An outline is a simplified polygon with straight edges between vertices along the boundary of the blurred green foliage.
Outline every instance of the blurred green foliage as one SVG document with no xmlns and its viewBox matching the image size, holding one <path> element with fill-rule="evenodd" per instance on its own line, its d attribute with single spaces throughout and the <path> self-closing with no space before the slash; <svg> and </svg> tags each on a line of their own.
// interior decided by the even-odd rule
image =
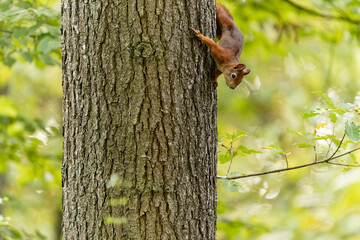
<svg viewBox="0 0 360 240">
<path fill-rule="evenodd" d="M 61 127 L 61 106 L 60 41 L 60 17 L 58 5 L 58 1 L 12 0 L 5 0 L 0 2 L 0 201 L 0 239 L 47 239 L 57 239 L 60 233 L 61 199 Z"/>
<path fill-rule="evenodd" d="M 284 151 L 281 147 L 273 145 L 266 147 L 262 147 L 262 149 L 270 150 L 275 154 L 282 155 L 287 167 L 273 169 L 273 170 L 250 174 L 235 172 L 230 172 L 233 159 L 240 154 L 263 153 L 260 151 L 249 149 L 243 145 L 239 144 L 238 140 L 249 134 L 242 131 L 237 131 L 232 134 L 225 134 L 220 139 L 219 146 L 224 148 L 225 154 L 220 153 L 218 159 L 220 164 L 230 162 L 226 176 L 218 176 L 223 187 L 230 192 L 242 191 L 241 185 L 237 180 L 243 178 L 271 174 L 292 170 L 295 168 L 309 167 L 318 164 L 331 164 L 346 167 L 360 167 L 354 152 L 360 150 L 360 147 L 356 145 L 360 140 L 359 114 L 360 110 L 358 106 L 350 103 L 342 104 L 338 106 L 327 96 L 318 92 L 314 92 L 322 97 L 325 104 L 325 108 L 318 108 L 307 113 L 302 114 L 302 118 L 305 119 L 322 115 L 324 122 L 315 126 L 313 132 L 298 131 L 287 129 L 288 132 L 296 134 L 301 139 L 301 143 L 294 143 L 299 149 L 310 148 L 314 153 L 314 160 L 304 165 L 297 165 L 289 168 L 289 161 L 288 156 L 292 153 Z M 332 161 L 348 155 L 351 157 L 352 162 L 348 163 L 343 161 L 342 163 Z M 340 129 L 344 134 L 340 137 L 335 136 L 335 129 Z"/>
<path fill-rule="evenodd" d="M 355 141 L 359 138 L 357 114 L 353 112 L 353 120 L 347 123 L 335 112 L 326 112 L 325 108 L 331 109 L 327 103 L 346 108 L 346 103 L 353 103 L 354 109 L 360 107 L 360 70 L 359 66 L 360 58 L 360 0 L 218 0 L 229 8 L 245 36 L 245 47 L 240 60 L 253 71 L 234 92 L 220 80 L 218 90 L 218 133 L 225 138 L 223 143 L 227 148 L 234 147 L 230 176 L 285 167 L 284 154 L 289 154 L 289 166 L 301 164 L 314 160 L 314 139 L 302 139 L 299 133 L 309 138 L 318 130 L 330 139 L 335 135 L 339 139 L 346 129 L 349 140 Z M 0 3 L 0 199 L 8 199 L 0 204 L 0 239 L 58 239 L 60 234 L 61 200 L 61 88 L 59 12 L 59 0 L 5 0 Z M 252 239 L 267 240 L 306 239 L 347 240 L 360 239 L 360 203 L 359 170 L 320 165 L 310 168 L 265 176 L 237 180 L 236 184 L 223 182 L 231 192 L 224 190 L 219 180 L 218 195 L 218 239 Z M 226 175 L 231 155 L 223 147 L 219 147 L 219 175 Z M 357 162 L 359 155 L 355 154 L 344 158 L 344 162 Z M 345 126 L 336 128 L 333 135 L 331 125 L 338 121 Z M 319 147 L 315 150 L 324 155 L 327 147 Z M 311 93 L 315 91 L 325 93 L 328 98 Z M 351 147 L 353 142 L 345 142 L 345 147 Z"/>
<path fill-rule="evenodd" d="M 250 133 L 238 139 L 236 144 L 264 152 L 262 154 L 238 155 L 234 157 L 231 169 L 236 175 L 266 171 L 286 167 L 286 163 L 283 154 L 274 154 L 274 151 L 282 151 L 288 154 L 289 167 L 314 161 L 313 141 L 300 137 L 296 132 L 308 133 L 310 138 L 317 126 L 327 123 L 319 132 L 331 139 L 333 122 L 338 121 L 334 134 L 338 141 L 344 133 L 345 122 L 335 114 L 318 112 L 318 108 L 322 109 L 329 108 L 324 97 L 312 93 L 317 92 L 325 93 L 337 107 L 347 103 L 354 103 L 356 109 L 360 106 L 360 50 L 359 46 L 360 28 L 360 0 L 237 0 L 233 1 L 217 0 L 227 6 L 233 14 L 236 23 L 243 32 L 245 40 L 244 50 L 239 61 L 245 63 L 252 71 L 238 88 L 231 92 L 220 78 L 218 90 L 218 131 L 221 136 L 240 130 Z M 319 166 L 269 175 L 236 180 L 237 192 L 227 192 L 219 180 L 218 195 L 218 239 L 258 239 L 262 240 L 275 239 L 360 239 L 360 209 L 358 204 L 360 200 L 358 185 L 360 181 L 358 169 L 349 169 L 338 166 Z M 217 174 L 225 176 L 228 170 L 229 162 L 219 165 Z M 356 153 L 343 159 L 345 163 L 353 163 L 360 155 Z M 326 146 L 321 145 L 316 148 L 320 157 L 326 155 Z M 219 146 L 219 160 L 224 161 L 222 155 L 226 155 L 226 149 Z M 354 120 L 358 124 L 357 114 L 353 110 Z M 319 144 L 327 141 L 314 140 Z M 308 147 L 301 150 L 297 147 Z"/>
<path fill-rule="evenodd" d="M 54 11 L 35 0 L 5 0 L 0 2 L 0 59 L 6 66 L 12 66 L 17 61 L 34 62 L 36 66 L 43 67 L 46 65 L 60 64 L 59 61 L 61 55 L 60 48 L 60 16 L 59 11 Z"/>
</svg>

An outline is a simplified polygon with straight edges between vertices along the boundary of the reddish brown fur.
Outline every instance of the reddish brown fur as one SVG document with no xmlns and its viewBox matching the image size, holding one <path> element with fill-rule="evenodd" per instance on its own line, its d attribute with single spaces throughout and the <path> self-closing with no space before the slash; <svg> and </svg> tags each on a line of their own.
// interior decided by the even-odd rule
<svg viewBox="0 0 360 240">
<path fill-rule="evenodd" d="M 244 69 L 247 67 L 243 64 L 238 63 L 238 58 L 240 57 L 243 47 L 243 36 L 239 28 L 235 24 L 234 20 L 231 14 L 227 8 L 223 5 L 219 3 L 216 3 L 217 10 L 216 14 L 217 26 L 217 34 L 220 39 L 218 44 L 213 40 L 209 38 L 202 35 L 198 30 L 192 29 L 196 34 L 198 38 L 202 41 L 209 47 L 217 65 L 217 69 L 215 75 L 214 84 L 215 88 L 218 86 L 217 79 L 223 73 L 228 86 L 233 89 L 237 87 L 241 83 L 243 76 L 250 73 L 250 69 Z M 235 78 L 231 77 L 235 75 Z"/>
</svg>

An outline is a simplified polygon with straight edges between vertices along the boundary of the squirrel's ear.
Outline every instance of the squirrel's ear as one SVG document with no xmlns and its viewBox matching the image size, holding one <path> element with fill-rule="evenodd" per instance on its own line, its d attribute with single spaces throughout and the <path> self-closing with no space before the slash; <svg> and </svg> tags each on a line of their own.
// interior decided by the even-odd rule
<svg viewBox="0 0 360 240">
<path fill-rule="evenodd" d="M 246 69 L 243 71 L 244 75 L 250 74 L 249 73 L 251 72 L 250 69 Z"/>
<path fill-rule="evenodd" d="M 237 69 L 242 70 L 246 68 L 245 64 L 242 64 L 240 63 L 238 64 L 233 68 Z"/>
</svg>

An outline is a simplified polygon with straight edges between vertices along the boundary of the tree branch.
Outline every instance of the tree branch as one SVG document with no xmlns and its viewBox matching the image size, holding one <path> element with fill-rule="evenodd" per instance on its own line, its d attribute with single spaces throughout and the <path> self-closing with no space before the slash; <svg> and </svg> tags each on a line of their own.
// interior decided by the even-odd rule
<svg viewBox="0 0 360 240">
<path fill-rule="evenodd" d="M 300 165 L 294 167 L 279 169 L 263 172 L 244 175 L 240 175 L 231 177 L 223 176 L 217 176 L 218 179 L 226 179 L 231 180 L 245 178 L 251 177 L 264 175 L 276 173 L 293 170 L 297 169 L 302 168 L 308 167 L 313 165 L 327 163 L 337 165 L 341 165 L 340 164 L 332 163 L 330 161 L 341 157 L 351 153 L 355 151 L 360 150 L 360 147 L 358 147 L 342 154 L 340 154 L 336 156 L 332 156 L 323 160 L 306 164 Z M 335 152 L 336 155 L 338 148 Z M 340 142 L 339 146 L 340 146 L 342 142 Z M 342 167 L 344 165 L 342 164 L 341 164 Z M 358 165 L 353 165 L 356 166 Z"/>
<path fill-rule="evenodd" d="M 332 158 L 332 156 L 333 158 L 338 151 L 341 146 L 344 139 L 346 135 L 345 132 L 340 142 L 338 147 L 337 148 L 334 152 L 329 159 L 330 159 L 329 162 Z"/>
<path fill-rule="evenodd" d="M 356 24 L 356 25 L 360 24 L 360 20 L 350 18 L 350 17 L 342 15 L 338 16 L 322 13 L 319 12 L 315 10 L 305 7 L 290 0 L 284 0 L 285 2 L 298 9 L 302 11 L 306 12 L 315 16 L 321 17 L 329 19 L 332 19 L 344 21 L 349 23 Z"/>
<path fill-rule="evenodd" d="M 2 29 L 0 29 L 0 33 L 1 32 L 12 34 L 13 32 L 8 30 Z"/>
<path fill-rule="evenodd" d="M 360 167 L 360 165 L 346 164 L 340 163 L 326 162 L 329 164 L 342 166 L 349 167 Z"/>
</svg>

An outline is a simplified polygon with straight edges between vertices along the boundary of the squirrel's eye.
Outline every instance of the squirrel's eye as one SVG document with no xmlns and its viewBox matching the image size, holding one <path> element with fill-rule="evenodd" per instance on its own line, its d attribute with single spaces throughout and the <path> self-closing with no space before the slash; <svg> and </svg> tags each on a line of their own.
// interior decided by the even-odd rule
<svg viewBox="0 0 360 240">
<path fill-rule="evenodd" d="M 236 78 L 236 74 L 234 73 L 230 76 L 234 79 Z"/>
</svg>

